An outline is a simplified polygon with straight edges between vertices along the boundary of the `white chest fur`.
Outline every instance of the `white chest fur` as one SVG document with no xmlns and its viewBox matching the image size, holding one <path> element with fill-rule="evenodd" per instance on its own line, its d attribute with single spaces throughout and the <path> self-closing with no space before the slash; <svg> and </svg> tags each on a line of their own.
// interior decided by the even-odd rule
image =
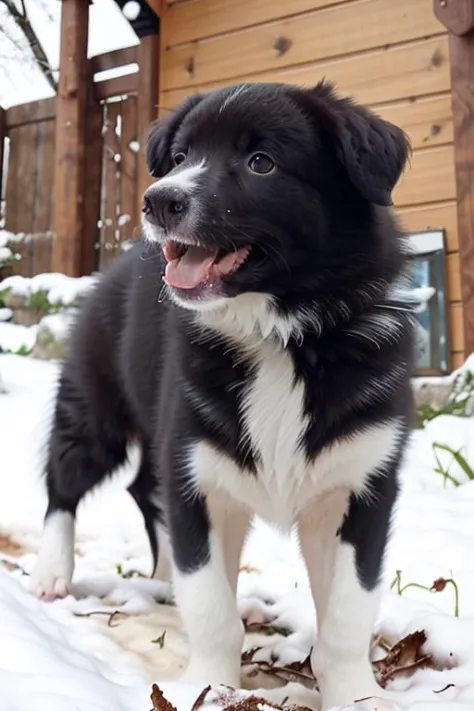
<svg viewBox="0 0 474 711">
<path fill-rule="evenodd" d="M 399 428 L 398 421 L 391 421 L 362 430 L 349 438 L 340 439 L 323 450 L 314 462 L 307 462 L 302 442 L 309 420 L 304 411 L 304 383 L 300 380 L 296 381 L 292 359 L 286 351 L 264 341 L 254 353 L 255 373 L 242 400 L 241 411 L 244 435 L 243 445 L 250 449 L 259 462 L 257 475 L 240 469 L 234 461 L 205 442 L 197 443 L 191 454 L 191 469 L 199 486 L 206 492 L 218 487 L 259 515 L 286 528 L 291 527 L 301 511 L 312 501 L 333 488 L 344 487 L 364 494 L 368 475 L 389 457 L 397 443 Z"/>
</svg>

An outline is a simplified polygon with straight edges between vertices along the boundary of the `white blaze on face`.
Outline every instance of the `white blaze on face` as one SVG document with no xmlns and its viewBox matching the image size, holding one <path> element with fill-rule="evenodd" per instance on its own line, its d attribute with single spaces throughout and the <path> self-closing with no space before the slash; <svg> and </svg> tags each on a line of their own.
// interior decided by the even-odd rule
<svg viewBox="0 0 474 711">
<path fill-rule="evenodd" d="M 174 171 L 163 177 L 155 181 L 147 190 L 145 194 L 152 199 L 155 191 L 157 192 L 162 188 L 175 189 L 178 191 L 183 191 L 190 196 L 198 186 L 200 177 L 206 172 L 205 160 L 201 160 L 198 164 Z M 142 220 L 143 233 L 146 240 L 153 242 L 163 239 L 164 234 L 164 230 L 150 222 L 143 213 Z M 191 212 L 193 207 L 191 204 Z"/>
<path fill-rule="evenodd" d="M 180 169 L 176 169 L 167 175 L 155 181 L 148 190 L 152 193 L 155 189 L 159 189 L 163 187 L 177 188 L 186 192 L 191 192 L 198 186 L 199 180 L 206 171 L 205 161 L 201 160 L 198 164 L 193 165 Z"/>
</svg>

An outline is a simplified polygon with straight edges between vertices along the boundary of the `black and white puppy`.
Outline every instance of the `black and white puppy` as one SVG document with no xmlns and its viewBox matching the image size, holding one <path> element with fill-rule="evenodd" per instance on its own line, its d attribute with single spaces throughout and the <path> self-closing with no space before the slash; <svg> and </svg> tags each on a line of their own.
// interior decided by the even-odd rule
<svg viewBox="0 0 474 711">
<path fill-rule="evenodd" d="M 270 84 L 244 84 L 189 98 L 166 121 L 153 127 L 147 147 L 149 170 L 157 180 L 144 195 L 144 233 L 146 240 L 119 259 L 102 281 L 82 313 L 61 378 L 47 468 L 49 503 L 42 551 L 31 583 L 39 594 L 64 594 L 72 575 L 74 514 L 81 497 L 125 459 L 127 443 L 136 440 L 142 445 L 142 464 L 132 491 L 143 512 L 153 548 L 166 526 L 171 540 L 174 590 L 189 640 L 188 681 L 238 686 L 243 632 L 235 601 L 240 552 L 252 515 L 257 514 L 286 531 L 296 523 L 318 614 L 318 639 L 311 658 L 326 709 L 378 693 L 369 662 L 369 643 L 379 605 L 381 569 L 398 488 L 397 474 L 410 427 L 411 409 L 412 324 L 410 312 L 396 299 L 396 286 L 407 265 L 402 236 L 391 210 L 391 193 L 404 167 L 409 149 L 404 132 L 350 101 L 338 97 L 328 83 L 309 89 Z"/>
</svg>

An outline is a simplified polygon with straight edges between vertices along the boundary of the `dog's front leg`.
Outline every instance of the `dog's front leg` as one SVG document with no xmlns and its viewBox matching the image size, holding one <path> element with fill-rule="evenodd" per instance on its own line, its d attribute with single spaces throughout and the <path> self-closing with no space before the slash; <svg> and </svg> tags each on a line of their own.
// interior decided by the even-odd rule
<svg viewBox="0 0 474 711">
<path fill-rule="evenodd" d="M 235 595 L 235 581 L 239 555 L 248 522 L 248 515 L 230 506 L 229 501 L 216 496 L 185 496 L 180 490 L 174 490 L 169 506 L 169 519 L 173 556 L 174 590 L 177 603 L 189 641 L 189 663 L 182 680 L 202 685 L 213 684 L 223 684 L 238 688 L 240 681 L 241 654 L 244 634 L 243 625 L 238 613 Z M 229 533 L 233 533 L 230 547 L 226 543 Z M 237 559 L 229 562 L 227 553 Z M 240 547 L 235 540 L 240 539 Z"/>
<path fill-rule="evenodd" d="M 337 490 L 301 518 L 299 528 L 302 549 L 308 570 L 318 615 L 318 637 L 312 656 L 312 668 L 318 680 L 323 702 L 323 711 L 333 707 L 348 705 L 359 699 L 384 694 L 374 679 L 369 656 L 371 637 L 378 612 L 381 594 L 380 577 L 393 504 L 397 493 L 396 472 L 390 465 L 369 479 L 371 486 L 359 497 Z"/>
</svg>

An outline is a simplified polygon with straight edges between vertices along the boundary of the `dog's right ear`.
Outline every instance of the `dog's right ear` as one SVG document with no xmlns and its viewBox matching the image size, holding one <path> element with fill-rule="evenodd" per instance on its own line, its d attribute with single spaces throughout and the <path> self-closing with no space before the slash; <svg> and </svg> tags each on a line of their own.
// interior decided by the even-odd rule
<svg viewBox="0 0 474 711">
<path fill-rule="evenodd" d="M 173 167 L 172 157 L 170 152 L 173 139 L 179 127 L 186 115 L 202 101 L 205 95 L 192 95 L 185 99 L 179 107 L 165 118 L 154 123 L 151 127 L 147 138 L 146 155 L 147 168 L 150 174 L 156 178 L 160 178 L 167 174 Z"/>
</svg>

